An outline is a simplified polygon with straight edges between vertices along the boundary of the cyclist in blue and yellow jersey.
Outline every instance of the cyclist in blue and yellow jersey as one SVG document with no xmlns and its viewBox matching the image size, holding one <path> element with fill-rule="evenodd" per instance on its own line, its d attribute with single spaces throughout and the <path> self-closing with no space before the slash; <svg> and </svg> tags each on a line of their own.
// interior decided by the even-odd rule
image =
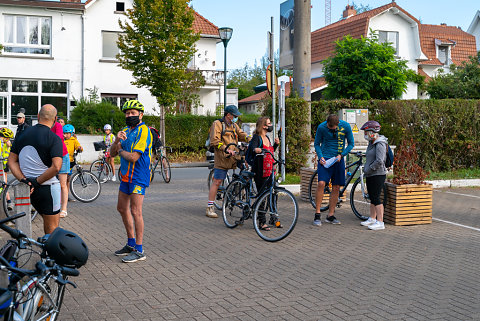
<svg viewBox="0 0 480 321">
<path fill-rule="evenodd" d="M 126 256 L 121 260 L 126 263 L 134 262 L 146 259 L 142 244 L 143 240 L 144 225 L 142 213 L 143 202 L 146 188 L 149 186 L 150 178 L 150 165 L 152 149 L 152 136 L 149 128 L 142 121 L 144 110 L 144 106 L 137 100 L 129 100 L 123 105 L 122 110 L 125 114 L 127 127 L 118 133 L 114 142 L 110 149 L 111 157 L 115 157 L 118 153 L 121 159 L 120 176 L 120 187 L 118 196 L 117 209 L 121 215 L 127 235 L 127 244 L 121 249 L 114 253 L 118 256 Z"/>
<path fill-rule="evenodd" d="M 331 181 L 332 185 L 332 189 L 329 201 L 329 213 L 325 222 L 333 224 L 340 224 L 340 221 L 336 219 L 334 215 L 335 209 L 338 199 L 340 186 L 345 185 L 345 166 L 344 157 L 351 151 L 354 146 L 354 139 L 351 127 L 347 122 L 339 119 L 338 115 L 332 114 L 328 116 L 327 120 L 319 125 L 316 132 L 314 144 L 315 149 L 318 159 L 317 174 L 318 172 L 318 182 L 316 196 L 316 209 L 313 224 L 316 226 L 321 226 L 320 209 L 324 194 L 325 185 Z M 345 139 L 348 145 L 345 147 Z"/>
<path fill-rule="evenodd" d="M 7 161 L 10 154 L 11 146 L 11 140 L 14 136 L 13 131 L 7 128 L 0 128 L 0 155 L 3 160 L 1 166 L 1 173 L 3 181 L 7 184 L 7 174 L 8 170 Z M 8 210 L 12 210 L 11 202 L 9 192 L 7 195 L 7 204 Z"/>
<path fill-rule="evenodd" d="M 106 124 L 104 127 L 105 134 L 103 138 L 103 140 L 106 146 L 107 146 L 107 150 L 105 156 L 106 156 L 106 160 L 110 165 L 112 169 L 113 173 L 112 174 L 112 181 L 116 182 L 115 170 L 114 157 L 111 157 L 110 152 L 110 148 L 112 144 L 113 144 L 115 140 L 115 136 L 112 132 L 112 128 L 110 124 Z"/>
</svg>

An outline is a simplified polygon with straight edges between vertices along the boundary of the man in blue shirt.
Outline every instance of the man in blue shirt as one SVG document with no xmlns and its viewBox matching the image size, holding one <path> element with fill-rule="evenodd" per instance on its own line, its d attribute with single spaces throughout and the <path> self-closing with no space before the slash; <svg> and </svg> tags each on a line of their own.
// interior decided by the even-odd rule
<svg viewBox="0 0 480 321">
<path fill-rule="evenodd" d="M 324 194 L 324 187 L 330 180 L 332 184 L 332 189 L 329 201 L 329 213 L 325 221 L 332 224 L 340 224 L 340 221 L 335 218 L 334 213 L 338 199 L 340 186 L 345 185 L 345 166 L 344 157 L 351 151 L 354 146 L 354 142 L 353 133 L 350 125 L 346 122 L 339 119 L 338 115 L 332 114 L 328 116 L 327 120 L 319 125 L 316 132 L 314 144 L 318 160 L 317 172 L 318 174 L 318 182 L 316 194 L 316 210 L 313 224 L 316 226 L 321 226 L 320 209 Z M 345 148 L 345 140 L 347 140 L 347 145 Z"/>
</svg>

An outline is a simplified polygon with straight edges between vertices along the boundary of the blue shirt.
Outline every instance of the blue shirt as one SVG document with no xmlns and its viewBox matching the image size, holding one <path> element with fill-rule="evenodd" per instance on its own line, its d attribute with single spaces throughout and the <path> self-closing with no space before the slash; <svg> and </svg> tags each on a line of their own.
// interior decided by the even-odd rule
<svg viewBox="0 0 480 321">
<path fill-rule="evenodd" d="M 127 134 L 127 139 L 121 142 L 122 149 L 128 152 L 138 152 L 142 155 L 136 162 L 132 163 L 121 157 L 121 165 L 120 169 L 121 177 L 121 181 L 141 185 L 145 187 L 149 187 L 150 177 L 150 165 L 152 149 L 152 136 L 148 127 L 142 122 L 133 129 L 126 127 L 122 130 Z"/>
<path fill-rule="evenodd" d="M 340 120 L 336 130 L 332 130 L 327 127 L 327 122 L 325 121 L 318 126 L 315 137 L 314 146 L 318 159 L 325 158 L 325 160 L 339 155 L 346 156 L 351 151 L 354 146 L 354 139 L 352 130 L 350 124 L 342 120 Z M 347 140 L 348 145 L 345 149 L 345 140 Z"/>
</svg>

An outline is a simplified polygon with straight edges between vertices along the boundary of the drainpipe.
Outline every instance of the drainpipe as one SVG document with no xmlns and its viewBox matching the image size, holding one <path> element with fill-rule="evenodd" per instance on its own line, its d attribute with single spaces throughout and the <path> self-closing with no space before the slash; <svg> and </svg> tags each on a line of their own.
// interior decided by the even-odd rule
<svg viewBox="0 0 480 321">
<path fill-rule="evenodd" d="M 83 98 L 84 94 L 85 78 L 84 72 L 85 74 L 85 52 L 84 54 L 85 46 L 85 16 L 83 13 L 81 17 L 82 21 L 82 26 L 81 30 L 82 34 L 81 39 L 81 96 L 79 97 Z"/>
</svg>

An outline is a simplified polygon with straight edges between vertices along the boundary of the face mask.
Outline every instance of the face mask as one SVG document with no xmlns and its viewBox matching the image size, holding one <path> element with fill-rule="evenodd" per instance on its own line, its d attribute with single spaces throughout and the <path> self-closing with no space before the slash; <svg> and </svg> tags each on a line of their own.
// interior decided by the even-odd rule
<svg viewBox="0 0 480 321">
<path fill-rule="evenodd" d="M 238 121 L 238 117 L 234 117 L 232 120 L 233 123 L 236 123 Z"/>
<path fill-rule="evenodd" d="M 273 125 L 269 125 L 271 126 L 268 126 L 267 131 L 268 132 L 272 132 L 273 130 Z"/>
<path fill-rule="evenodd" d="M 371 133 L 365 133 L 364 136 L 365 140 L 370 141 L 374 140 L 375 138 L 375 134 Z"/>
<path fill-rule="evenodd" d="M 130 127 L 133 127 L 139 124 L 140 122 L 139 116 L 128 116 L 130 117 L 126 117 L 126 125 Z"/>
</svg>

